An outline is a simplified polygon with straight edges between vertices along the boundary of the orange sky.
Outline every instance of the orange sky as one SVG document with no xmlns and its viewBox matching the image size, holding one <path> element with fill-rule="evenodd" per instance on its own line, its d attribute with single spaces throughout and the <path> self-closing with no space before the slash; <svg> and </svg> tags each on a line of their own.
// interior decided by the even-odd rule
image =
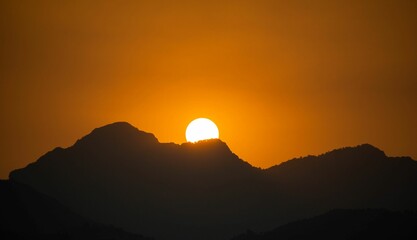
<svg viewBox="0 0 417 240">
<path fill-rule="evenodd" d="M 268 167 L 294 157 L 320 153 L 343 146 L 371 143 L 392 155 L 409 155 L 417 160 L 417 1 L 327 1 L 175 1 L 44 1 L 40 0 L 26 1 L 2 0 L 0 4 L 0 113 L 0 178 L 5 178 L 11 170 L 25 166 L 56 146 L 67 147 L 94 128 L 116 121 L 127 121 L 142 130 L 154 133 L 161 142 L 185 142 L 185 127 L 193 118 L 204 117 L 212 119 L 219 127 L 221 137 L 237 155 L 255 166 Z"/>
</svg>

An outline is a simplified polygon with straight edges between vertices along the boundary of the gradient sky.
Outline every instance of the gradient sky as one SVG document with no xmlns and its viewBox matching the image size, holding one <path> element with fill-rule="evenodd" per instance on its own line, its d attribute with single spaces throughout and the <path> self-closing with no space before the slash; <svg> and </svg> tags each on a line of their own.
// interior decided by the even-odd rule
<svg viewBox="0 0 417 240">
<path fill-rule="evenodd" d="M 25 1 L 1 0 L 0 5 L 0 178 L 6 178 L 11 170 L 23 167 L 57 146 L 67 147 L 96 127 L 117 121 L 127 121 L 142 130 L 154 133 L 160 142 L 185 142 L 185 128 L 190 121 L 198 117 L 208 117 L 218 125 L 221 137 L 238 156 L 254 165 L 265 168 L 289 159 L 310 154 L 319 154 L 338 147 L 370 143 L 380 148 L 390 155 L 408 155 L 417 158 L 417 2 L 412 0 L 404 1 L 261 1 L 69 1 L 41 0 Z"/>
</svg>

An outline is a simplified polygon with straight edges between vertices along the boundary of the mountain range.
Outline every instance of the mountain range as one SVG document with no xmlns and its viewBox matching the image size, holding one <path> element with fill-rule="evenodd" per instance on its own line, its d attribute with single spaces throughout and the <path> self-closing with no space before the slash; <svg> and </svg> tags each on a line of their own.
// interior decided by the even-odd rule
<svg viewBox="0 0 417 240">
<path fill-rule="evenodd" d="M 58 202 L 79 216 L 107 226 L 111 225 L 126 231 L 162 239 L 228 239 L 249 229 L 257 232 L 270 230 L 292 221 L 319 215 L 334 209 L 353 209 L 376 208 L 396 211 L 417 210 L 417 162 L 408 157 L 388 157 L 380 150 L 368 144 L 334 150 L 321 155 L 293 159 L 267 169 L 259 169 L 242 160 L 230 150 L 226 143 L 216 139 L 178 145 L 173 143 L 160 143 L 153 134 L 141 131 L 125 122 L 117 122 L 96 129 L 69 148 L 56 148 L 24 168 L 10 172 L 9 182 L 26 186 Z"/>
</svg>

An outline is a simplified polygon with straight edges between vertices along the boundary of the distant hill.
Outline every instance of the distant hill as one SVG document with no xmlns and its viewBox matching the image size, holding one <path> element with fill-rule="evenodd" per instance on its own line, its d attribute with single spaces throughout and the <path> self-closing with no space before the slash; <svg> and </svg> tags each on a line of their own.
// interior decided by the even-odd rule
<svg viewBox="0 0 417 240">
<path fill-rule="evenodd" d="M 394 210 L 417 210 L 417 162 L 408 157 L 396 158 L 388 157 L 381 151 L 368 144 L 331 151 L 323 155 L 294 159 L 265 170 L 255 168 L 232 153 L 226 144 L 218 139 L 185 144 L 160 143 L 153 134 L 143 132 L 124 122 L 118 122 L 94 130 L 67 149 L 56 148 L 25 168 L 14 171 L 10 174 L 10 181 L 27 184 L 42 193 L 51 196 L 81 215 L 105 224 L 110 224 L 127 230 L 162 239 L 193 239 L 227 239 L 247 229 L 263 231 L 297 219 L 309 217 L 337 208 L 384 208 Z"/>
<path fill-rule="evenodd" d="M 61 240 L 68 239 L 87 239 L 94 240 L 103 239 L 126 240 L 145 240 L 149 239 L 141 236 L 125 232 L 120 229 L 114 227 L 101 225 L 86 219 L 74 213 L 54 200 L 33 190 L 29 187 L 18 183 L 7 181 L 0 181 L 0 238 L 4 240 L 21 239 L 35 240 L 40 239 L 46 240 L 49 239 Z"/>
<path fill-rule="evenodd" d="M 364 209 L 362 210 L 333 210 L 322 215 L 307 219 L 301 220 L 286 224 L 271 231 L 263 233 L 255 233 L 251 231 L 233 238 L 232 240 L 302 240 L 367 240 L 371 239 L 386 240 L 394 240 L 417 239 L 417 212 L 394 212 L 381 209 Z"/>
<path fill-rule="evenodd" d="M 368 144 L 364 144 L 356 147 L 348 147 L 331 151 L 318 156 L 310 156 L 291 160 L 265 170 L 270 180 L 277 185 L 282 186 L 287 196 L 293 199 L 294 212 L 298 210 L 300 217 L 309 212 L 309 215 L 316 215 L 332 209 L 343 208 L 385 208 L 394 210 L 417 209 L 417 162 L 408 157 L 387 157 L 384 152 Z"/>
</svg>

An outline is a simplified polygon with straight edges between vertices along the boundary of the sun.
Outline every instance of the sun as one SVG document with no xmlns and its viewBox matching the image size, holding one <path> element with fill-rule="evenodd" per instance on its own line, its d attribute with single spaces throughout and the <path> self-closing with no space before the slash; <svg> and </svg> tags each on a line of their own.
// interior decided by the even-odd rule
<svg viewBox="0 0 417 240">
<path fill-rule="evenodd" d="M 198 118 L 189 123 L 187 127 L 186 132 L 186 140 L 189 142 L 196 142 L 202 140 L 210 139 L 219 138 L 219 132 L 217 127 L 215 123 L 209 119 L 205 118 Z"/>
</svg>

